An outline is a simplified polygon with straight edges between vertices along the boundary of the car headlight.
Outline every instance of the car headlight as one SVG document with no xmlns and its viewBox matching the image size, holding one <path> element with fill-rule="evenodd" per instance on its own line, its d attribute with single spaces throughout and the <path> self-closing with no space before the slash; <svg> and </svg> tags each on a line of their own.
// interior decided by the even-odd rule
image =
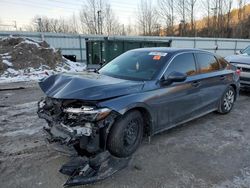
<svg viewBox="0 0 250 188">
<path fill-rule="evenodd" d="M 92 107 L 83 106 L 83 107 L 78 108 L 74 108 L 72 107 L 64 109 L 64 112 L 68 114 L 79 115 L 80 115 L 85 119 L 89 121 L 98 121 L 104 118 L 110 114 L 111 110 L 112 109 L 106 108 L 102 108 L 96 109 Z"/>
</svg>

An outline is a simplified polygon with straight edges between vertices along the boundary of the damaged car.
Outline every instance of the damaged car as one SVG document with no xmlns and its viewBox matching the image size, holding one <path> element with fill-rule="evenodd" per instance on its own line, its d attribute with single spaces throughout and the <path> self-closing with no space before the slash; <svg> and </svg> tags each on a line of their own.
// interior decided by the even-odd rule
<svg viewBox="0 0 250 188">
<path fill-rule="evenodd" d="M 220 57 L 210 52 L 194 49 L 154 48 L 143 48 L 129 51 L 119 56 L 95 72 L 87 72 L 76 74 L 61 74 L 53 75 L 43 80 L 39 84 L 42 90 L 47 95 L 38 104 L 38 116 L 48 121 L 44 129 L 49 135 L 48 139 L 50 143 L 56 143 L 69 149 L 76 156 L 61 168 L 60 172 L 71 176 L 65 185 L 71 186 L 92 183 L 106 178 L 126 166 L 131 156 L 139 146 L 143 137 L 150 137 L 158 133 L 214 111 L 225 114 L 231 111 L 238 95 L 239 89 L 239 75 L 236 68 Z"/>
<path fill-rule="evenodd" d="M 240 73 L 240 79 L 241 89 L 250 89 L 250 56 L 248 55 L 234 55 L 226 57 L 225 58 L 225 59 L 237 68 Z M 250 47 L 247 47 L 249 54 L 250 52 Z M 247 53 L 246 51 L 245 53 Z"/>
</svg>

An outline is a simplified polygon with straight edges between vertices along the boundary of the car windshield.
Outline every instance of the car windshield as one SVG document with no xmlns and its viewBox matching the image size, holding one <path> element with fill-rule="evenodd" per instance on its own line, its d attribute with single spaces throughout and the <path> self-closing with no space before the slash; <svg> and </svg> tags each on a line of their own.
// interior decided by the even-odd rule
<svg viewBox="0 0 250 188">
<path fill-rule="evenodd" d="M 113 77 L 130 80 L 152 80 L 159 72 L 163 67 L 166 62 L 167 54 L 168 53 L 163 52 L 151 51 L 153 52 L 145 51 L 129 51 L 119 56 L 107 64 L 99 70 L 99 73 Z"/>
</svg>

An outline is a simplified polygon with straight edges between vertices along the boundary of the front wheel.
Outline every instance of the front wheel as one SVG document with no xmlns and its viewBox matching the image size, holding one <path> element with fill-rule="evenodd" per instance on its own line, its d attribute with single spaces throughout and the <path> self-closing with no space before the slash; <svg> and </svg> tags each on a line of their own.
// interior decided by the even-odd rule
<svg viewBox="0 0 250 188">
<path fill-rule="evenodd" d="M 224 93 L 220 101 L 220 106 L 218 112 L 221 114 L 225 114 L 229 113 L 232 109 L 234 105 L 235 100 L 236 96 L 235 98 L 236 93 L 233 87 L 231 86 L 230 85 Z"/>
<path fill-rule="evenodd" d="M 135 152 L 139 145 L 142 139 L 143 135 L 143 120 L 142 116 L 140 112 L 136 110 L 134 110 L 129 112 L 122 117 L 114 124 L 108 137 L 107 144 L 107 148 L 110 152 L 112 154 L 118 157 L 127 157 L 131 155 Z"/>
</svg>

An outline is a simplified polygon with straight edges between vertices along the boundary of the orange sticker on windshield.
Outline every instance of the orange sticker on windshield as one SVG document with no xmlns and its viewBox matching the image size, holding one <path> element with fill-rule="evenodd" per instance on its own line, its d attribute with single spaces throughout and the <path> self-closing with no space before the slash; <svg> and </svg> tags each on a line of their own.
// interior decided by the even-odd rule
<svg viewBox="0 0 250 188">
<path fill-rule="evenodd" d="M 159 55 L 155 55 L 153 58 L 153 60 L 160 60 L 161 58 L 161 56 Z"/>
</svg>

